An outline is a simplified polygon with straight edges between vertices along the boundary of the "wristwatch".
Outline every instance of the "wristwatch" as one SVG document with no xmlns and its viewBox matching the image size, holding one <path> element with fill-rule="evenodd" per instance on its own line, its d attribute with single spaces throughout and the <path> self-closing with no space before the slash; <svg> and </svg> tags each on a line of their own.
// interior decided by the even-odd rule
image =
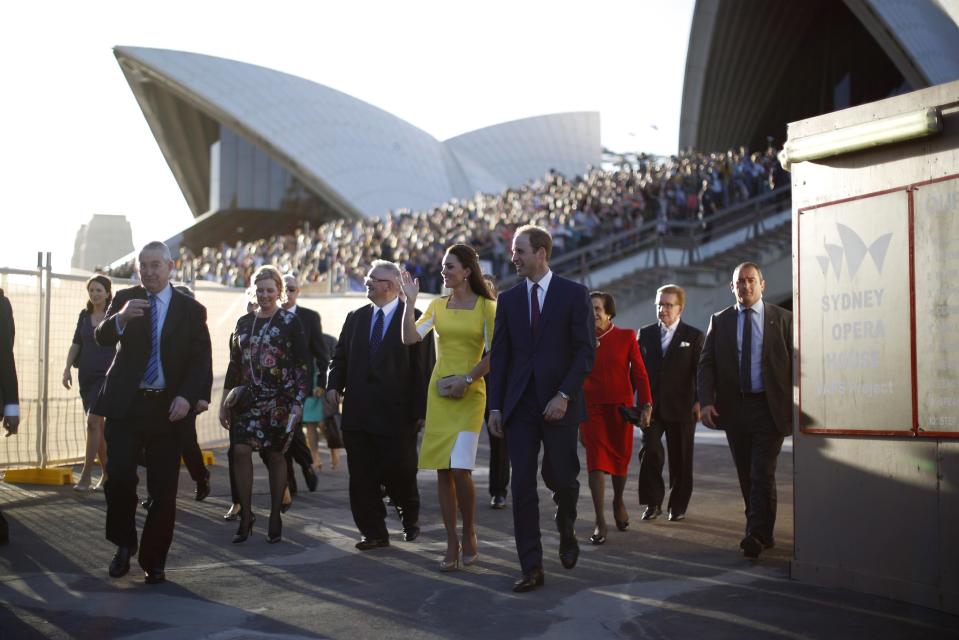
<svg viewBox="0 0 959 640">
<path fill-rule="evenodd" d="M 464 376 L 465 381 L 468 386 L 472 384 L 474 380 L 472 376 L 468 375 Z"/>
<path fill-rule="evenodd" d="M 562 398 L 567 401 L 569 401 L 570 397 L 569 395 L 564 392 L 560 390 L 559 392 L 558 390 L 558 395 Z"/>
</svg>

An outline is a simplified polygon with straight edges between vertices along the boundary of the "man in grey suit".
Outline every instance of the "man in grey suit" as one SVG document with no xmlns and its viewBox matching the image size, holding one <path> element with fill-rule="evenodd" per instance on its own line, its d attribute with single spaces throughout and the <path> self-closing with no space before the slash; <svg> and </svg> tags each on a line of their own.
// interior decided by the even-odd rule
<svg viewBox="0 0 959 640">
<path fill-rule="evenodd" d="M 698 369 L 698 388 L 703 424 L 710 428 L 724 430 L 735 463 L 746 508 L 746 534 L 739 545 L 746 558 L 757 558 L 764 549 L 773 547 L 777 500 L 775 474 L 777 460 L 784 438 L 792 434 L 793 384 L 792 369 L 793 344 L 791 312 L 762 300 L 765 283 L 759 266 L 746 261 L 735 268 L 730 286 L 737 303 L 711 316 Z"/>
</svg>

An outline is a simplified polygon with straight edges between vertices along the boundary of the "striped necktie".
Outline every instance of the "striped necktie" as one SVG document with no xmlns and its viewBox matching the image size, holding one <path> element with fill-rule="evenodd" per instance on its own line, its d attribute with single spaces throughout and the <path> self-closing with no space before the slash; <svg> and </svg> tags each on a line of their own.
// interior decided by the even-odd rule
<svg viewBox="0 0 959 640">
<path fill-rule="evenodd" d="M 384 314 L 382 309 L 378 309 L 375 315 L 375 319 L 372 330 L 372 334 L 370 338 L 370 355 L 371 359 L 375 355 L 383 340 Z"/>
<path fill-rule="evenodd" d="M 147 386 L 155 385 L 159 380 L 160 360 L 159 348 L 160 346 L 159 321 L 157 307 L 158 307 L 157 296 L 153 294 L 148 294 L 150 305 L 151 331 L 151 350 L 143 380 Z"/>
</svg>

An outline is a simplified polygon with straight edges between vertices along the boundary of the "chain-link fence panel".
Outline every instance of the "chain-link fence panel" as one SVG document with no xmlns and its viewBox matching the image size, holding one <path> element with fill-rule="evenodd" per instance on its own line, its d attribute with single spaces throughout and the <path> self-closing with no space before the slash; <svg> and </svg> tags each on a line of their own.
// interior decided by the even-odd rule
<svg viewBox="0 0 959 640">
<path fill-rule="evenodd" d="M 41 415 L 40 382 L 40 351 L 42 338 L 41 313 L 42 308 L 41 271 L 0 270 L 0 286 L 11 303 L 15 328 L 14 355 L 17 371 L 19 390 L 20 423 L 17 435 L 0 439 L 0 468 L 37 466 L 40 461 L 40 449 L 39 444 Z"/>
</svg>

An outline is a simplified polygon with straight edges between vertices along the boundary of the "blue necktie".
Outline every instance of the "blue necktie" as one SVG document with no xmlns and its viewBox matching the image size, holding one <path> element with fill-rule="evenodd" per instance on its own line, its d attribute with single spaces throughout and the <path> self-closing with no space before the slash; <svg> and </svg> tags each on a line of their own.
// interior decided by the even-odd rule
<svg viewBox="0 0 959 640">
<path fill-rule="evenodd" d="M 159 376 L 160 359 L 159 356 L 159 321 L 157 309 L 157 296 L 149 293 L 151 324 L 151 349 L 145 374 L 143 380 L 146 385 L 151 386 L 157 383 Z"/>
<path fill-rule="evenodd" d="M 752 332 L 751 321 L 752 308 L 744 308 L 743 313 L 742 348 L 740 367 L 741 392 L 748 393 L 752 392 L 751 369 L 751 336 Z"/>
<path fill-rule="evenodd" d="M 370 340 L 370 354 L 371 358 L 376 354 L 378 349 L 382 342 L 383 338 L 384 316 L 382 309 L 378 309 L 375 316 L 375 319 Z"/>
</svg>

